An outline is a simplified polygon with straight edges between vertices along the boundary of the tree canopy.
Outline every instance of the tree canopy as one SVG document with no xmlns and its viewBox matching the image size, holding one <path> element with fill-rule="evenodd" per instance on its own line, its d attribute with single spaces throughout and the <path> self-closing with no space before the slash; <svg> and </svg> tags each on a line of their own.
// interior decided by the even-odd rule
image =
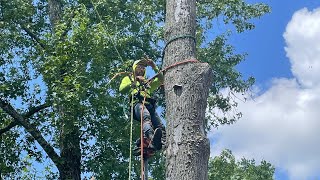
<svg viewBox="0 0 320 180">
<path fill-rule="evenodd" d="M 249 160 L 245 158 L 243 158 L 239 161 L 236 160 L 234 156 L 230 150 L 226 149 L 227 150 L 222 151 L 220 155 L 210 159 L 209 162 L 209 172 L 208 172 L 210 180 L 220 179 L 241 180 L 247 179 L 250 180 L 272 180 L 274 175 L 275 168 L 269 163 L 263 160 L 257 165 L 254 159 Z"/>
<path fill-rule="evenodd" d="M 164 32 L 165 0 L 150 1 L 96 0 L 1 0 L 0 5 L 0 153 L 0 177 L 5 178 L 15 178 L 21 176 L 22 167 L 29 167 L 28 161 L 37 161 L 57 168 L 63 161 L 59 155 L 63 144 L 74 144 L 76 140 L 62 137 L 66 130 L 76 128 L 79 133 L 79 152 L 81 156 L 81 173 L 89 172 L 102 179 L 106 178 L 123 179 L 127 178 L 129 150 L 129 121 L 124 114 L 128 104 L 127 97 L 118 93 L 119 77 L 110 81 L 116 73 L 130 70 L 130 60 L 141 59 L 145 54 L 161 65 Z M 231 33 L 241 33 L 254 28 L 253 19 L 258 18 L 271 10 L 266 4 L 249 4 L 242 0 L 208 0 L 197 2 L 197 37 L 198 60 L 209 63 L 212 67 L 214 76 L 208 103 L 209 111 L 219 107 L 224 113 L 236 108 L 237 104 L 233 100 L 231 92 L 227 98 L 221 95 L 220 90 L 227 88 L 232 92 L 246 92 L 254 82 L 254 78 L 244 80 L 235 66 L 245 59 L 245 54 L 235 54 L 233 46 L 228 44 L 228 38 Z M 224 117 L 208 116 L 208 123 L 216 127 L 222 124 L 231 124 L 240 117 L 240 113 L 232 118 Z M 212 41 L 206 37 L 214 31 L 216 21 L 221 21 L 225 31 L 214 35 Z M 154 158 L 154 163 L 157 167 L 163 160 L 160 156 Z M 44 176 L 56 177 L 58 171 L 54 170 Z M 134 178 L 138 178 L 138 166 L 134 166 Z M 134 131 L 137 138 L 138 130 L 136 123 Z"/>
</svg>

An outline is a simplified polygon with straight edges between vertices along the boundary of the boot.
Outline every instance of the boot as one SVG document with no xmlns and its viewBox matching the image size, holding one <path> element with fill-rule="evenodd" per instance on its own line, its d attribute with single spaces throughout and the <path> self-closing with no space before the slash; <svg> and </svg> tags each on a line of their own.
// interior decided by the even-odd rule
<svg viewBox="0 0 320 180">
<path fill-rule="evenodd" d="M 160 128 L 156 128 L 156 130 L 155 130 L 153 135 L 152 138 L 151 144 L 150 143 L 149 147 L 151 146 L 151 148 L 154 148 L 156 150 L 161 150 L 162 146 L 161 140 L 162 138 L 162 130 Z"/>
<path fill-rule="evenodd" d="M 149 145 L 150 144 L 151 144 L 154 134 L 154 130 L 152 126 L 151 120 L 146 120 L 143 124 L 143 131 L 144 139 L 147 143 L 147 148 Z"/>
<path fill-rule="evenodd" d="M 150 127 L 149 129 L 144 132 L 143 142 L 143 146 L 146 152 L 147 148 L 148 150 L 149 151 L 154 151 L 155 149 L 153 145 L 152 144 L 152 140 L 154 135 L 154 131 L 152 127 Z M 133 148 L 134 154 L 134 155 L 139 156 L 141 152 L 141 138 L 139 138 L 135 141 L 135 145 L 136 145 L 134 149 Z M 143 126 L 148 128 L 148 126 L 150 124 L 143 124 L 145 125 Z"/>
<path fill-rule="evenodd" d="M 145 138 L 144 140 L 144 157 L 148 158 L 154 155 L 155 151 L 155 149 L 151 147 L 148 146 L 152 143 L 151 142 L 146 140 Z M 133 150 L 133 155 L 136 156 L 140 156 L 141 154 L 141 145 L 140 147 L 141 142 L 140 138 L 136 140 L 135 145 L 136 145 L 134 149 Z"/>
</svg>

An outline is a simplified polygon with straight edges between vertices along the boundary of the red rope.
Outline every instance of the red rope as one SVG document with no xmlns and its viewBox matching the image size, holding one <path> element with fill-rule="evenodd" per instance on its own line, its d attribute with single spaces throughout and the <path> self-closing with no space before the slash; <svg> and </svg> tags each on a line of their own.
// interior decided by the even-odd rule
<svg viewBox="0 0 320 180">
<path fill-rule="evenodd" d="M 144 99 L 142 104 L 141 117 L 141 127 L 140 132 L 141 130 L 140 139 L 140 143 L 141 149 L 139 150 L 141 150 L 140 154 L 141 160 L 141 180 L 144 180 L 144 160 L 143 162 L 144 156 L 143 158 L 144 152 L 144 142 L 143 127 L 143 118 L 144 106 L 146 97 L 146 93 L 145 92 Z"/>
<path fill-rule="evenodd" d="M 148 80 L 146 84 L 150 84 L 153 79 L 154 79 L 160 74 L 176 66 L 184 64 L 191 62 L 192 63 L 198 63 L 199 61 L 195 59 L 188 59 L 186 60 L 177 62 L 165 68 L 158 72 L 158 73 Z"/>
</svg>

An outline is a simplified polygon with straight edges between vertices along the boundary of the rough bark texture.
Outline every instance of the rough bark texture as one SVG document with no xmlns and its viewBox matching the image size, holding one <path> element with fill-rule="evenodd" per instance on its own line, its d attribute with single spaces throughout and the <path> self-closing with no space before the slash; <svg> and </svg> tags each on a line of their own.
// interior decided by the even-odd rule
<svg viewBox="0 0 320 180">
<path fill-rule="evenodd" d="M 61 158 L 63 161 L 62 165 L 63 167 L 59 170 L 60 172 L 60 179 L 64 180 L 69 179 L 76 180 L 80 180 L 81 174 L 81 157 L 80 144 L 80 140 L 79 127 L 72 125 L 68 123 L 64 122 L 60 136 L 60 147 L 61 155 L 60 153 Z M 67 121 L 71 121 L 69 118 Z"/>
<path fill-rule="evenodd" d="M 61 18 L 62 6 L 62 1 L 60 0 L 48 0 L 48 11 L 50 22 L 53 28 L 54 28 L 54 27 L 58 22 Z"/>
<path fill-rule="evenodd" d="M 208 162 L 210 151 L 209 141 L 204 130 L 205 114 L 209 89 L 211 85 L 212 72 L 208 63 L 188 63 L 190 64 L 181 65 L 174 67 L 165 74 L 165 81 L 166 111 L 167 129 L 166 170 L 166 180 L 204 180 L 208 179 Z M 183 35 L 190 35 L 195 36 L 195 29 L 196 23 L 195 19 L 196 13 L 196 0 L 167 0 L 166 28 L 165 37 L 167 41 L 175 37 Z M 168 44 L 165 54 L 164 68 L 183 60 L 195 58 L 195 41 L 191 38 L 180 38 Z"/>
</svg>

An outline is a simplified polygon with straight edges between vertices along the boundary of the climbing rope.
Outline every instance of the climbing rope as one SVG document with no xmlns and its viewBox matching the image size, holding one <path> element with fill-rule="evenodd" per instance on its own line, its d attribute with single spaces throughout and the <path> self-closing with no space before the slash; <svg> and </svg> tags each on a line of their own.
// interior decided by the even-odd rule
<svg viewBox="0 0 320 180">
<path fill-rule="evenodd" d="M 194 36 L 186 34 L 186 35 L 173 36 L 172 38 L 168 40 L 168 41 L 165 45 L 162 52 L 162 60 L 163 60 L 165 53 L 165 51 L 168 45 L 174 41 L 178 39 L 189 38 L 193 39 L 196 44 L 196 38 Z"/>
<path fill-rule="evenodd" d="M 107 87 L 112 81 L 114 79 L 120 75 L 126 74 L 125 75 L 131 76 L 133 74 L 130 72 L 120 72 L 118 73 L 117 73 L 107 82 L 105 86 Z"/>
<path fill-rule="evenodd" d="M 94 10 L 103 26 L 102 26 L 105 31 L 107 35 L 109 40 L 116 51 L 118 56 L 123 63 L 123 61 L 122 56 L 120 54 L 116 46 L 114 45 L 116 44 L 114 40 L 115 39 L 112 39 L 110 34 L 109 34 L 107 30 L 108 28 L 106 24 L 105 24 L 96 8 L 96 7 L 92 0 L 90 0 L 90 1 L 93 6 Z"/>
<path fill-rule="evenodd" d="M 144 157 L 144 142 L 143 123 L 143 115 L 145 106 L 146 96 L 147 95 L 145 92 L 142 103 L 142 107 L 140 117 L 140 146 L 141 174 L 141 180 L 145 180 L 145 176 L 148 170 L 146 168 L 145 170 Z M 133 115 L 134 103 L 133 105 L 134 100 L 134 96 L 132 93 L 131 98 L 131 108 L 130 127 L 130 150 L 129 165 L 128 169 L 129 175 L 129 180 L 131 179 L 131 173 L 132 155 L 132 142 L 133 136 L 132 138 L 133 124 Z M 181 61 L 173 64 L 165 68 L 160 71 L 146 82 L 144 85 L 150 85 L 150 84 L 154 78 L 155 79 L 160 73 L 163 73 L 172 68 L 176 66 L 177 66 L 188 63 L 195 63 L 199 62 L 198 60 L 194 59 L 186 59 L 188 60 Z M 118 73 L 111 79 L 113 79 L 120 74 L 124 74 L 126 72 L 120 72 L 122 73 Z"/>
<path fill-rule="evenodd" d="M 128 175 L 128 179 L 131 180 L 131 175 L 132 157 L 132 143 L 133 125 L 133 100 L 134 96 L 132 95 L 131 107 L 130 130 L 130 151 L 129 160 Z M 92 0 L 90 0 L 90 1 L 93 6 L 94 10 L 103 26 L 102 26 L 108 37 L 109 41 L 112 45 L 116 51 L 118 56 L 123 63 L 124 61 L 117 48 L 115 45 L 115 41 L 112 39 L 110 33 L 109 35 L 107 30 L 108 28 L 102 19 L 98 11 L 97 10 L 95 5 Z M 119 75 L 128 73 L 126 72 L 122 72 L 118 73 L 110 79 L 111 80 L 107 83 L 107 87 L 111 81 Z M 128 74 L 130 74 L 129 72 Z"/>
<path fill-rule="evenodd" d="M 162 52 L 161 57 L 161 68 L 162 66 L 164 61 L 165 51 L 168 45 L 174 41 L 180 39 L 186 38 L 190 38 L 194 40 L 194 41 L 196 45 L 196 38 L 194 36 L 186 34 L 186 35 L 173 36 L 172 38 L 168 40 L 168 41 L 165 45 Z"/>
<path fill-rule="evenodd" d="M 146 84 L 150 84 L 159 74 L 164 73 L 170 69 L 176 66 L 177 66 L 188 63 L 198 63 L 199 61 L 195 59 L 185 59 L 187 60 L 177 62 L 161 70 L 156 74 L 148 80 Z"/>
<path fill-rule="evenodd" d="M 141 168 L 141 180 L 144 180 L 145 175 L 144 164 L 144 156 L 143 158 L 144 150 L 144 143 L 143 126 L 143 120 L 144 106 L 146 98 L 146 94 L 145 92 L 144 98 L 142 104 L 141 116 L 140 121 L 141 119 L 140 126 L 141 126 L 140 129 L 140 152 Z"/>
<path fill-rule="evenodd" d="M 129 173 L 128 177 L 130 177 L 127 179 L 131 180 L 131 174 L 132 158 L 132 146 L 133 140 L 132 142 L 133 137 L 132 139 L 133 133 L 133 110 L 134 106 L 133 108 L 134 95 L 132 95 L 131 100 L 131 110 L 130 125 L 130 147 L 129 162 L 128 173 Z"/>
</svg>

